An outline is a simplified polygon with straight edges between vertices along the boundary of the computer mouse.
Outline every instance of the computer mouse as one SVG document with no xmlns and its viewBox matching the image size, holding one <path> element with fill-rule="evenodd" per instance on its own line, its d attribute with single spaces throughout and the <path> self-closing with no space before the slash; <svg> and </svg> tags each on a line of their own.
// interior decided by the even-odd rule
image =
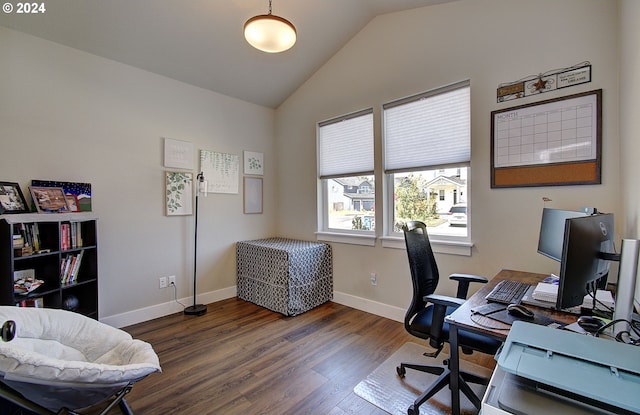
<svg viewBox="0 0 640 415">
<path fill-rule="evenodd" d="M 510 315 L 521 318 L 528 319 L 533 319 L 535 315 L 532 311 L 528 309 L 524 306 L 519 304 L 511 304 L 507 306 L 507 310 Z"/>
<path fill-rule="evenodd" d="M 605 325 L 604 321 L 596 317 L 590 316 L 580 316 L 577 321 L 578 325 L 584 330 L 590 333 L 594 333 L 596 332 Z"/>
</svg>

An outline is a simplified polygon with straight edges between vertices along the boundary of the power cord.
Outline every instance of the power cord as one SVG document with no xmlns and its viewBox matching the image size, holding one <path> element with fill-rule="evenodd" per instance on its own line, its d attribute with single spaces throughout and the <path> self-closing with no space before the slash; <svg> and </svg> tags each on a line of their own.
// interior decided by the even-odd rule
<svg viewBox="0 0 640 415">
<path fill-rule="evenodd" d="M 181 305 L 184 308 L 188 307 L 187 306 L 181 303 L 177 298 L 177 288 L 174 282 L 172 282 L 171 281 L 170 286 L 172 286 L 174 290 L 174 301 Z"/>
<path fill-rule="evenodd" d="M 634 324 L 624 319 L 617 319 L 611 321 L 603 326 L 594 333 L 594 336 L 598 337 L 608 328 L 614 326 L 619 323 L 626 323 L 631 329 L 639 338 L 638 340 L 631 338 L 631 332 L 627 330 L 620 331 L 619 333 L 614 336 L 608 336 L 613 337 L 616 341 L 636 346 L 640 346 L 640 329 L 636 328 Z"/>
</svg>

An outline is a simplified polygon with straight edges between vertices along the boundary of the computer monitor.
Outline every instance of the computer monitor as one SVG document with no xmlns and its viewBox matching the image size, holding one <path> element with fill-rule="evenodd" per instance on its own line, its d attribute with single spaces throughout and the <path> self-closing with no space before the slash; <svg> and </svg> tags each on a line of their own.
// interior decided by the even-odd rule
<svg viewBox="0 0 640 415">
<path fill-rule="evenodd" d="M 563 243 L 565 232 L 565 221 L 570 218 L 577 217 L 585 217 L 587 214 L 583 212 L 548 208 L 544 208 L 542 216 L 538 245 L 538 253 L 560 262 L 562 258 L 563 248 Z"/>
<path fill-rule="evenodd" d="M 565 221 L 562 256 L 557 299 L 556 304 L 556 309 L 564 309 L 581 305 L 587 292 L 587 285 L 592 284 L 595 288 L 595 282 L 608 274 L 610 266 L 610 261 L 614 256 L 614 219 L 613 214 L 596 214 L 588 216 L 570 218 Z"/>
</svg>

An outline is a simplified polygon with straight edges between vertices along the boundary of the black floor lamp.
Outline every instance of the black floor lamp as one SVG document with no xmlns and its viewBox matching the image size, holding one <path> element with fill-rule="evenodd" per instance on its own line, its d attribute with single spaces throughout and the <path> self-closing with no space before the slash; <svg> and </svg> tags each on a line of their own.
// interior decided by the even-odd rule
<svg viewBox="0 0 640 415">
<path fill-rule="evenodd" d="M 197 265 L 197 244 L 198 240 L 197 236 L 198 224 L 198 200 L 201 193 L 206 193 L 206 185 L 203 174 L 201 171 L 196 178 L 197 185 L 195 199 L 195 213 L 194 236 L 194 261 L 193 268 L 194 266 L 193 277 L 193 305 L 184 308 L 184 314 L 189 315 L 195 315 L 199 316 L 205 314 L 207 310 L 207 306 L 202 304 L 196 304 L 196 283 L 197 271 L 196 273 Z"/>
</svg>

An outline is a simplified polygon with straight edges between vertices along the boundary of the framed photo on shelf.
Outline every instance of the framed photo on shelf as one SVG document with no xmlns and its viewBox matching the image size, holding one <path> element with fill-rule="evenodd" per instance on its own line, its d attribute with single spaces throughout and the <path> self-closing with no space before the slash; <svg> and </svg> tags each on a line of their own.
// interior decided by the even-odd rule
<svg viewBox="0 0 640 415">
<path fill-rule="evenodd" d="M 263 179 L 255 177 L 244 177 L 244 214 L 261 214 L 263 211 Z"/>
<path fill-rule="evenodd" d="M 59 187 L 38 187 L 32 186 L 30 189 L 32 199 L 38 213 L 66 213 L 71 212 L 68 205 L 63 188 Z"/>
<path fill-rule="evenodd" d="M 65 198 L 70 211 L 73 212 L 80 212 L 80 208 L 77 196 L 72 194 L 65 194 Z"/>
<path fill-rule="evenodd" d="M 0 182 L 0 214 L 28 213 L 29 209 L 28 205 L 18 183 L 10 182 Z"/>
</svg>

